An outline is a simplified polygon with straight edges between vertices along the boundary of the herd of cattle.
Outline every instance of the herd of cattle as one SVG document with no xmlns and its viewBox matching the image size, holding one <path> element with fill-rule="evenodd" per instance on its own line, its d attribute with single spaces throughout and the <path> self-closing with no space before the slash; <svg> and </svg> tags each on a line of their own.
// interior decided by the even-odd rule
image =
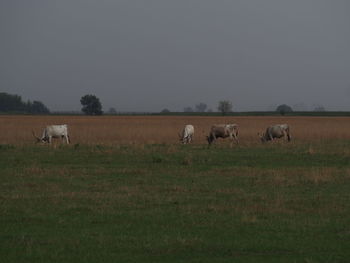
<svg viewBox="0 0 350 263">
<path fill-rule="evenodd" d="M 207 139 L 209 146 L 217 140 L 217 138 L 231 138 L 231 148 L 234 140 L 238 144 L 238 124 L 218 124 L 212 126 L 208 135 Z M 36 136 L 33 130 L 32 134 L 36 138 L 37 142 L 47 143 L 51 144 L 53 138 L 61 138 L 66 141 L 67 144 L 70 144 L 70 140 L 68 132 L 68 127 L 65 123 L 64 125 L 50 125 L 45 128 L 43 132 L 41 137 Z M 275 139 L 283 137 L 290 142 L 291 138 L 288 124 L 277 124 L 275 125 L 269 126 L 263 134 L 258 133 L 261 140 L 263 142 L 271 141 Z M 185 125 L 182 131 L 179 135 L 180 141 L 184 144 L 191 143 L 193 139 L 194 133 L 194 125 Z"/>
<path fill-rule="evenodd" d="M 215 142 L 217 138 L 231 138 L 231 147 L 234 140 L 238 144 L 238 124 L 219 124 L 217 125 L 213 125 L 210 130 L 209 135 L 206 137 L 208 142 L 209 146 L 214 142 Z M 290 141 L 291 139 L 289 127 L 287 124 L 278 124 L 269 126 L 263 134 L 258 133 L 259 136 L 262 142 L 272 141 L 272 140 L 284 137 L 286 140 Z M 194 129 L 193 125 L 186 125 L 183 129 L 181 134 L 179 134 L 180 141 L 184 144 L 189 143 L 193 140 L 194 133 Z"/>
</svg>

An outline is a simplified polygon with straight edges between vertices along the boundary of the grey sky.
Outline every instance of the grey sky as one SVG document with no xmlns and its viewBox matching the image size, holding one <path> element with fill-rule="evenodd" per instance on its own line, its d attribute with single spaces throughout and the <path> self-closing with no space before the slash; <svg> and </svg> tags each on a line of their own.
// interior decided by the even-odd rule
<svg viewBox="0 0 350 263">
<path fill-rule="evenodd" d="M 21 95 L 23 99 L 41 100 L 52 110 L 79 110 L 81 95 L 94 94 L 100 98 L 105 110 L 113 106 L 119 111 L 159 111 L 165 108 L 180 111 L 186 106 L 193 106 L 200 102 L 206 102 L 210 108 L 215 109 L 219 100 L 226 99 L 232 101 L 235 110 L 265 110 L 272 106 L 283 103 L 311 109 L 314 104 L 322 104 L 329 110 L 350 110 L 350 0 L 157 0 L 21 0 L 1 0 L 0 5 L 0 91 Z"/>
</svg>

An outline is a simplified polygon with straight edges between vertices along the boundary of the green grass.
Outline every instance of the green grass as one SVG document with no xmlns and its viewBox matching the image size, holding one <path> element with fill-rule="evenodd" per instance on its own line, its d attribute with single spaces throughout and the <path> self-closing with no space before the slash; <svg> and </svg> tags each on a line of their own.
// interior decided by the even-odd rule
<svg viewBox="0 0 350 263">
<path fill-rule="evenodd" d="M 93 146 L 81 145 L 56 147 L 0 145 L 1 208 L 0 227 L 0 262 L 348 262 L 350 255 L 350 141 L 330 141 L 305 145 L 301 144 L 284 144 L 241 146 L 232 149 L 223 144 L 209 149 L 200 145 L 147 145 Z"/>
</svg>

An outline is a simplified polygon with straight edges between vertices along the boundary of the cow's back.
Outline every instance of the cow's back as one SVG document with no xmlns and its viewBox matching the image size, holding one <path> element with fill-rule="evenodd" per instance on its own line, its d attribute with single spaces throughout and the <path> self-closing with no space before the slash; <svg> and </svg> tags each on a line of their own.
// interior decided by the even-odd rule
<svg viewBox="0 0 350 263">
<path fill-rule="evenodd" d="M 193 135 L 194 133 L 194 126 L 192 125 L 186 125 L 184 129 L 184 134 L 189 135 Z"/>
<path fill-rule="evenodd" d="M 227 124 L 226 127 L 227 130 L 228 128 L 228 131 L 232 134 L 238 135 L 238 125 L 236 124 Z"/>
<path fill-rule="evenodd" d="M 289 129 L 289 125 L 287 124 L 279 124 L 277 125 L 281 127 L 280 128 L 284 130 L 288 130 Z"/>
<path fill-rule="evenodd" d="M 284 130 L 282 126 L 280 125 L 276 125 L 272 126 L 268 128 L 269 132 L 269 134 L 271 134 L 273 138 L 279 138 L 283 136 L 284 135 L 283 130 Z"/>
<path fill-rule="evenodd" d="M 64 136 L 68 134 L 68 128 L 66 124 L 62 125 L 51 125 L 46 127 L 46 131 L 47 135 L 54 136 Z"/>
<path fill-rule="evenodd" d="M 216 136 L 214 137 L 223 137 L 228 136 L 227 132 L 226 132 L 227 130 L 226 125 L 213 125 L 211 128 L 211 134 L 214 135 Z"/>
</svg>

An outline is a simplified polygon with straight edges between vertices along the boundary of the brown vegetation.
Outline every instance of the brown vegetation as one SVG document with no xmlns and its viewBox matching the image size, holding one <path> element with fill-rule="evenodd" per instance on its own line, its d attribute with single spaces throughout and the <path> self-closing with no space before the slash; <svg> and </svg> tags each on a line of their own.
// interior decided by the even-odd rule
<svg viewBox="0 0 350 263">
<path fill-rule="evenodd" d="M 308 141 L 338 139 L 350 139 L 350 117 L 209 117 L 187 116 L 84 116 L 0 116 L 0 125 L 3 129 L 0 138 L 0 144 L 30 144 L 34 142 L 31 132 L 33 129 L 37 135 L 41 135 L 42 130 L 46 125 L 55 124 L 68 124 L 72 143 L 93 144 L 128 144 L 151 143 L 178 143 L 178 132 L 182 129 L 185 124 L 194 124 L 195 130 L 194 143 L 199 144 L 206 144 L 205 138 L 212 124 L 227 123 L 237 123 L 239 126 L 239 133 L 240 143 L 244 145 L 246 144 L 259 143 L 257 132 L 263 132 L 268 125 L 279 123 L 288 123 L 291 128 L 292 141 Z"/>
</svg>

